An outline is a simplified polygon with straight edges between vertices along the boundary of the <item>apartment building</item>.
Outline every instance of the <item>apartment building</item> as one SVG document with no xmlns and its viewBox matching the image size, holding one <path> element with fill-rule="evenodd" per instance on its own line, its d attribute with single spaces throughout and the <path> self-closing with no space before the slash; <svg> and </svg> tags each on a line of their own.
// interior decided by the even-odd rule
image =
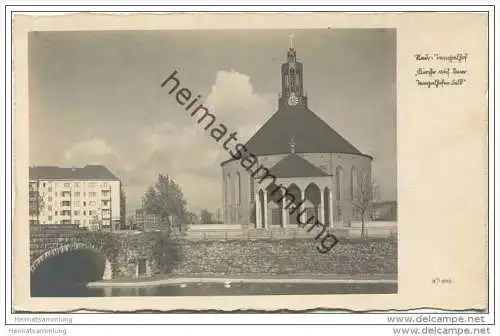
<svg viewBox="0 0 500 336">
<path fill-rule="evenodd" d="M 120 195 L 121 181 L 108 169 L 102 165 L 88 165 L 81 168 L 74 167 L 68 168 L 53 166 L 38 166 L 30 167 L 29 172 L 30 208 L 30 224 L 74 224 L 94 230 L 106 230 L 118 228 L 120 223 L 121 199 Z"/>
</svg>

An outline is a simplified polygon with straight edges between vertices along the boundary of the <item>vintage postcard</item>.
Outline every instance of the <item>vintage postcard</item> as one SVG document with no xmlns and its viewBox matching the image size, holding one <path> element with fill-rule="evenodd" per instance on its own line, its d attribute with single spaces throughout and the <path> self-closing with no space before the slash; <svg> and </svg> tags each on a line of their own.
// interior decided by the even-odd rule
<svg viewBox="0 0 500 336">
<path fill-rule="evenodd" d="M 454 13 L 218 13 L 92 14 L 76 13 L 56 16 L 15 15 L 13 19 L 15 196 L 13 230 L 14 309 L 24 311 L 256 310 L 271 311 L 329 309 L 372 311 L 426 308 L 487 310 L 488 306 L 488 14 Z"/>
</svg>

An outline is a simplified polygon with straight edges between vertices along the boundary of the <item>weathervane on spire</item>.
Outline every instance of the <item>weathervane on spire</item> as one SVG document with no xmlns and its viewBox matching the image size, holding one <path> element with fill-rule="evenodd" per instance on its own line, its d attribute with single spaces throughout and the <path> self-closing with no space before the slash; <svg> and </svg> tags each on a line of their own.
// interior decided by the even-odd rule
<svg viewBox="0 0 500 336">
<path fill-rule="evenodd" d="M 293 33 L 289 35 L 290 41 L 290 49 L 293 49 L 294 36 Z"/>
</svg>

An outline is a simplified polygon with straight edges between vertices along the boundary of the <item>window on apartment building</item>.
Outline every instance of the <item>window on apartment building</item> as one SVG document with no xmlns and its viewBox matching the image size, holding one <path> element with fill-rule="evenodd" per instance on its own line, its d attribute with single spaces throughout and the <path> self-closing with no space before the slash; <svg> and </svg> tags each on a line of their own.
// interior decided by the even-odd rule
<svg viewBox="0 0 500 336">
<path fill-rule="evenodd" d="M 92 215 L 92 211 L 90 209 L 88 213 L 89 213 L 89 216 Z"/>
<path fill-rule="evenodd" d="M 61 196 L 64 197 L 69 197 L 70 196 L 70 192 L 69 191 L 65 191 L 61 193 Z"/>
<path fill-rule="evenodd" d="M 75 220 L 75 222 L 74 220 L 75 224 L 80 225 L 80 220 Z"/>
<path fill-rule="evenodd" d="M 68 188 L 72 185 L 70 183 L 64 183 L 64 187 Z"/>
<path fill-rule="evenodd" d="M 52 211 L 52 205 L 48 205 L 48 208 L 47 206 L 48 211 Z"/>
<path fill-rule="evenodd" d="M 107 187 L 108 185 L 108 183 L 106 182 L 102 182 L 101 185 L 101 187 Z"/>
<path fill-rule="evenodd" d="M 86 192 L 83 192 L 83 196 L 85 197 L 86 196 Z"/>
<path fill-rule="evenodd" d="M 48 221 L 51 222 L 52 220 L 52 216 L 48 216 Z"/>
<path fill-rule="evenodd" d="M 86 215 L 86 211 L 84 209 L 83 213 L 84 217 Z"/>
<path fill-rule="evenodd" d="M 89 204 L 89 206 L 93 207 L 91 206 L 96 206 L 96 201 L 90 201 Z"/>
<path fill-rule="evenodd" d="M 85 208 L 86 205 L 86 201 L 83 201 L 83 205 Z"/>
<path fill-rule="evenodd" d="M 58 195 L 58 193 L 56 191 L 55 194 L 56 198 Z"/>
<path fill-rule="evenodd" d="M 50 195 L 48 198 L 49 203 L 50 202 L 52 201 L 52 197 Z"/>
<path fill-rule="evenodd" d="M 74 182 L 74 187 L 79 188 L 80 184 L 79 182 Z"/>
<path fill-rule="evenodd" d="M 78 207 L 80 206 L 80 201 L 73 201 L 73 206 Z"/>
<path fill-rule="evenodd" d="M 94 188 L 96 186 L 96 182 L 89 182 L 88 185 L 90 188 Z"/>
<path fill-rule="evenodd" d="M 71 202 L 69 201 L 61 201 L 61 206 L 71 206 Z"/>
<path fill-rule="evenodd" d="M 44 183 L 43 181 L 43 187 L 47 186 L 46 185 L 45 181 Z"/>
<path fill-rule="evenodd" d="M 57 216 L 58 215 L 58 211 L 55 211 L 55 215 Z"/>
<path fill-rule="evenodd" d="M 80 192 L 75 192 L 74 195 L 76 197 L 80 197 Z"/>
<path fill-rule="evenodd" d="M 79 215 L 79 211 L 74 211 L 74 215 L 77 216 Z"/>
<path fill-rule="evenodd" d="M 89 192 L 89 196 L 92 197 L 96 197 L 97 195 L 97 193 L 95 192 Z"/>
<path fill-rule="evenodd" d="M 52 187 L 49 187 L 48 190 L 48 192 L 52 192 Z"/>
<path fill-rule="evenodd" d="M 108 206 L 109 205 L 109 201 L 107 200 L 102 200 L 102 205 L 104 206 Z"/>
<path fill-rule="evenodd" d="M 101 192 L 101 196 L 105 197 L 109 197 L 110 195 L 110 190 L 102 190 Z"/>
</svg>

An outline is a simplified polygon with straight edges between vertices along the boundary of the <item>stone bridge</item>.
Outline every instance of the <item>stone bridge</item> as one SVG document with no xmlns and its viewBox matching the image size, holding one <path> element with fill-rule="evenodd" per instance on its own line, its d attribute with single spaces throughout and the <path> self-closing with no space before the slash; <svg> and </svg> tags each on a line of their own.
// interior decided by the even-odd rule
<svg viewBox="0 0 500 336">
<path fill-rule="evenodd" d="M 145 232 L 141 233 L 119 232 L 103 232 L 89 231 L 69 225 L 32 225 L 30 229 L 30 268 L 32 285 L 34 283 L 84 282 L 122 278 L 147 277 L 168 271 L 170 266 L 167 260 L 175 260 L 176 256 L 175 243 L 162 232 Z"/>
</svg>

